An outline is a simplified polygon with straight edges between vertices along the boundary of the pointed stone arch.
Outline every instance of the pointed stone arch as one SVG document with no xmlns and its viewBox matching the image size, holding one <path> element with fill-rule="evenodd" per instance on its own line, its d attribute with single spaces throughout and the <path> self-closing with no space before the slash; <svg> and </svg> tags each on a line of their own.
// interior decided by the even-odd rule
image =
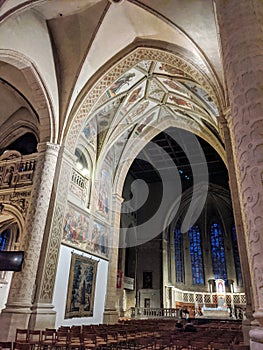
<svg viewBox="0 0 263 350">
<path fill-rule="evenodd" d="M 39 127 L 39 142 L 53 142 L 56 140 L 58 131 L 56 126 L 53 107 L 45 83 L 33 62 L 31 62 L 29 58 L 19 52 L 13 50 L 5 49 L 0 49 L 0 60 L 16 68 L 21 71 L 33 93 L 33 101 L 31 101 L 40 122 Z"/>
</svg>

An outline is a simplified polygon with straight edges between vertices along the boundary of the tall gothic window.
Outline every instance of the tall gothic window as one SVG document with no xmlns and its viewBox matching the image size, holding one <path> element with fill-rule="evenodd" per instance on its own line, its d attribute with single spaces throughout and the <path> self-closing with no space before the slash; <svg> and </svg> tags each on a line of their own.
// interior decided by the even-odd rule
<svg viewBox="0 0 263 350">
<path fill-rule="evenodd" d="M 217 223 L 213 223 L 215 224 L 212 224 L 210 230 L 211 244 L 212 262 L 214 275 L 215 279 L 222 279 L 226 281 L 227 281 L 227 275 L 226 264 L 225 255 L 224 244 L 223 233 L 221 228 Z"/>
<path fill-rule="evenodd" d="M 184 281 L 184 265 L 183 258 L 182 235 L 180 230 L 177 226 L 174 231 L 174 238 L 175 258 L 175 262 L 176 278 L 176 282 L 181 283 L 185 282 Z"/>
<path fill-rule="evenodd" d="M 8 236 L 9 231 L 7 230 L 6 230 L 0 233 L 0 251 L 4 251 L 7 248 Z"/>
<path fill-rule="evenodd" d="M 204 284 L 204 277 L 203 260 L 201 242 L 201 236 L 199 227 L 196 225 L 189 230 L 190 246 L 191 265 L 192 271 L 192 282 L 194 285 L 197 284 Z"/>
<path fill-rule="evenodd" d="M 233 242 L 233 246 L 234 260 L 236 273 L 237 283 L 238 286 L 243 286 L 243 281 L 241 267 L 240 259 L 238 249 L 237 237 L 236 232 L 236 228 L 237 227 L 233 226 L 232 231 Z"/>
</svg>

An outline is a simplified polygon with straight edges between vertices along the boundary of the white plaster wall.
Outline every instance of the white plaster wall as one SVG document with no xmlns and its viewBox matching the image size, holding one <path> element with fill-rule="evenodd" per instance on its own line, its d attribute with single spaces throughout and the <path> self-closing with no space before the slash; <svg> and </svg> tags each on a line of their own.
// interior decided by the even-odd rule
<svg viewBox="0 0 263 350">
<path fill-rule="evenodd" d="M 5 305 L 7 301 L 8 296 L 11 283 L 11 279 L 12 279 L 13 272 L 7 272 L 5 276 L 5 279 L 3 283 L 1 281 L 0 284 L 0 313 L 5 307 Z"/>
<path fill-rule="evenodd" d="M 94 256 L 82 252 L 67 246 L 61 245 L 57 271 L 57 277 L 56 277 L 54 293 L 53 304 L 57 313 L 56 320 L 56 328 L 62 325 L 98 324 L 103 322 L 103 316 L 105 300 L 107 282 L 108 266 L 108 262 L 104 260 Z M 96 280 L 95 293 L 94 308 L 93 317 L 78 318 L 64 319 L 66 304 L 67 292 L 69 275 L 71 259 L 71 253 L 74 249 L 74 253 L 82 255 L 99 261 L 97 271 L 97 276 Z"/>
<path fill-rule="evenodd" d="M 149 290 L 147 289 L 141 289 L 140 291 L 139 289 L 140 299 L 140 307 L 142 308 L 146 307 L 144 305 L 145 299 L 150 299 L 150 308 L 160 308 L 160 290 L 154 289 Z"/>
</svg>

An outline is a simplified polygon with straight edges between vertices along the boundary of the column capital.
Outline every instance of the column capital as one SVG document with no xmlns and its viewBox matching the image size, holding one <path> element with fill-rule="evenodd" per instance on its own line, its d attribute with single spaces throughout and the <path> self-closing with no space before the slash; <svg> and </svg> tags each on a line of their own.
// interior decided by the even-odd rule
<svg viewBox="0 0 263 350">
<path fill-rule="evenodd" d="M 52 153 L 52 151 L 56 153 L 58 153 L 60 149 L 60 145 L 59 144 L 55 144 L 48 142 L 41 142 L 43 143 L 38 143 L 37 148 L 37 149 L 39 153 L 43 153 L 47 151 L 51 151 Z"/>
</svg>

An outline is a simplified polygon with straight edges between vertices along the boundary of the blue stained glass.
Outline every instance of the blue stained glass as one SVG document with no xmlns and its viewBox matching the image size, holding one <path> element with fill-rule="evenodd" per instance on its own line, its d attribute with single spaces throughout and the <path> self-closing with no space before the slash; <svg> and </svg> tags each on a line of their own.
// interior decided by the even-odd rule
<svg viewBox="0 0 263 350">
<path fill-rule="evenodd" d="M 233 246 L 234 260 L 236 273 L 237 281 L 237 285 L 239 286 L 243 286 L 243 281 L 241 267 L 240 259 L 239 255 L 237 239 L 236 231 L 236 227 L 234 226 L 233 225 L 232 232 L 233 242 Z"/>
<path fill-rule="evenodd" d="M 220 226 L 216 223 L 214 223 L 211 227 L 210 234 L 211 244 L 212 262 L 214 275 L 215 279 L 222 279 L 227 280 L 227 275 L 226 264 L 225 255 L 224 244 L 223 233 Z"/>
<path fill-rule="evenodd" d="M 204 284 L 204 278 L 203 259 L 201 243 L 201 236 L 200 231 L 198 225 L 194 226 L 189 230 L 190 246 L 191 265 L 192 271 L 192 283 L 195 284 Z"/>
<path fill-rule="evenodd" d="M 175 262 L 176 278 L 176 282 L 181 283 L 185 282 L 184 281 L 184 267 L 183 256 L 182 241 L 182 237 L 181 232 L 179 228 L 175 228 L 174 233 L 174 238 L 175 258 Z"/>
<path fill-rule="evenodd" d="M 0 234 L 0 251 L 4 251 L 6 249 L 8 238 L 8 230 L 6 230 L 1 233 Z"/>
</svg>

